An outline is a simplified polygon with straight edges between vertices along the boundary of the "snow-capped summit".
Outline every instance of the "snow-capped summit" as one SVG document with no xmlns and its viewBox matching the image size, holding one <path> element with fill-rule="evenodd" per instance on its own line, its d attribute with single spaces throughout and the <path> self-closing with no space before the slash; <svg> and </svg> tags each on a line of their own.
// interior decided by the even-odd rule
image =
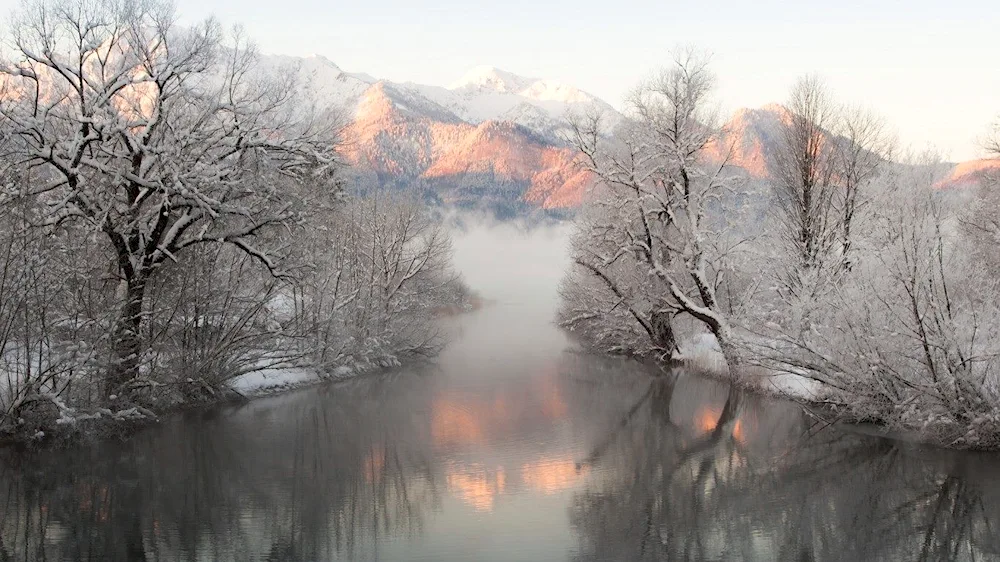
<svg viewBox="0 0 1000 562">
<path fill-rule="evenodd" d="M 486 90 L 501 93 L 517 93 L 529 86 L 533 80 L 490 66 L 483 65 L 472 68 L 463 77 L 449 85 L 446 89 L 453 90 L 467 89 Z"/>
<path fill-rule="evenodd" d="M 470 70 L 459 80 L 449 85 L 447 89 L 460 94 L 481 94 L 485 93 L 510 94 L 525 98 L 541 101 L 550 101 L 566 103 L 596 103 L 597 99 L 579 89 L 554 80 L 525 77 L 490 66 L 477 66 Z"/>
<path fill-rule="evenodd" d="M 408 83 L 403 86 L 431 100 L 473 124 L 491 120 L 506 120 L 514 122 L 542 136 L 555 141 L 564 136 L 568 126 L 568 115 L 575 113 L 587 113 L 595 109 L 605 112 L 609 117 L 609 125 L 615 122 L 621 117 L 609 104 L 577 88 L 551 80 L 525 77 L 490 66 L 480 66 L 472 69 L 459 80 L 445 88 Z"/>
<path fill-rule="evenodd" d="M 305 60 L 315 62 L 313 63 L 324 65 L 339 72 L 341 71 L 340 67 L 327 57 L 321 54 L 313 54 L 305 58 Z"/>
<path fill-rule="evenodd" d="M 519 95 L 533 99 L 544 101 L 558 101 L 568 103 L 594 103 L 598 100 L 592 96 L 572 86 L 567 85 L 551 80 L 537 80 L 528 87 L 518 93 Z"/>
<path fill-rule="evenodd" d="M 364 75 L 358 75 L 345 72 L 337 65 L 327 58 L 321 55 L 302 57 L 279 55 L 267 55 L 260 58 L 259 65 L 263 71 L 279 75 L 287 75 L 288 80 L 293 80 L 304 94 L 308 96 L 321 106 L 343 108 L 354 107 L 363 92 L 376 81 Z"/>
</svg>

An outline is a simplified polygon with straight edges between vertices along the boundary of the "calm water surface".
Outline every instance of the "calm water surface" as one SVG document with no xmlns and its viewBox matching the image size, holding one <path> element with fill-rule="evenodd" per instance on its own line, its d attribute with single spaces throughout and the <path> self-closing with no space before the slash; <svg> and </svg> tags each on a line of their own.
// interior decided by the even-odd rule
<svg viewBox="0 0 1000 562">
<path fill-rule="evenodd" d="M 562 232 L 519 233 L 506 229 L 473 231 L 457 243 L 456 258 L 471 284 L 498 302 L 477 312 L 447 321 L 455 339 L 436 362 L 204 413 L 176 416 L 124 443 L 9 457 L 0 464 L 0 560 L 273 560 L 314 561 L 321 560 L 988 560 L 1000 558 L 1000 461 L 994 456 L 949 453 L 813 425 L 797 406 L 735 392 L 724 384 L 681 373 L 658 377 L 635 363 L 583 355 L 551 322 L 564 257 Z"/>
</svg>

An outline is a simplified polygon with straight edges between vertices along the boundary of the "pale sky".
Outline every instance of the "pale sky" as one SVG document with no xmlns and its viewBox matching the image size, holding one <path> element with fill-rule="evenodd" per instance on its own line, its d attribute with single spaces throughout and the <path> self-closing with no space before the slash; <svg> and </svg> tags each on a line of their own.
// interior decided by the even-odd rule
<svg viewBox="0 0 1000 562">
<path fill-rule="evenodd" d="M 839 101 L 866 104 L 879 112 L 897 129 L 901 142 L 916 149 L 936 148 L 947 158 L 961 160 L 982 156 L 978 141 L 1000 114 L 1000 9 L 994 0 L 915 1 L 841 0 L 791 2 L 720 0 L 715 2 L 614 0 L 509 0 L 502 2 L 390 0 L 321 1 L 317 0 L 176 0 L 179 14 L 186 23 L 214 14 L 225 23 L 241 23 L 265 53 L 297 55 L 323 54 L 344 69 L 391 80 L 447 85 L 476 65 L 490 65 L 522 75 L 555 79 L 584 89 L 620 108 L 624 93 L 653 70 L 669 61 L 669 50 L 680 44 L 692 44 L 714 53 L 713 67 L 719 79 L 718 97 L 725 110 L 782 101 L 796 77 L 807 72 L 822 75 Z M 0 13 L 10 13 L 17 0 L 0 0 Z"/>
</svg>

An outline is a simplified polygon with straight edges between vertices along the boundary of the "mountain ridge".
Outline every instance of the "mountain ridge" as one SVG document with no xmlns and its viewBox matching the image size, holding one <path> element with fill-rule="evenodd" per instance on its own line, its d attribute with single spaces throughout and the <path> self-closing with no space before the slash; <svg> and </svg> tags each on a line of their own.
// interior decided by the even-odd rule
<svg viewBox="0 0 1000 562">
<path fill-rule="evenodd" d="M 592 180 L 576 163 L 577 154 L 569 145 L 569 115 L 602 112 L 606 117 L 608 131 L 625 118 L 612 105 L 580 89 L 553 80 L 525 77 L 490 66 L 477 66 L 446 87 L 377 79 L 367 74 L 346 72 L 325 56 L 300 57 L 272 55 L 262 57 L 265 68 L 293 69 L 303 92 L 321 104 L 341 109 L 345 122 L 342 155 L 354 167 L 358 180 L 373 185 L 415 189 L 429 199 L 458 205 L 554 209 L 579 206 Z M 708 160 L 743 170 L 749 179 L 764 180 L 771 177 L 771 155 L 780 139 L 781 126 L 788 118 L 787 109 L 776 103 L 760 108 L 739 108 L 724 125 L 720 139 L 706 148 Z M 938 186 L 944 188 L 969 188 L 1000 168 L 1000 161 L 986 159 L 952 164 L 950 173 Z"/>
</svg>

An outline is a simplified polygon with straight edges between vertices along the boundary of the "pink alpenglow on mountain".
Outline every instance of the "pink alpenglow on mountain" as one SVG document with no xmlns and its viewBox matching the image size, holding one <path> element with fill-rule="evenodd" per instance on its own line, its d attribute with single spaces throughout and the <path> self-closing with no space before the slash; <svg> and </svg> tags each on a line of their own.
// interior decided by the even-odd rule
<svg viewBox="0 0 1000 562">
<path fill-rule="evenodd" d="M 345 119 L 343 155 L 359 172 L 371 175 L 378 183 L 420 187 L 435 194 L 442 202 L 476 205 L 489 197 L 545 209 L 571 208 L 580 205 L 594 180 L 580 167 L 576 151 L 569 145 L 569 116 L 602 112 L 609 133 L 624 117 L 609 104 L 577 88 L 551 80 L 529 78 L 492 67 L 476 67 L 447 87 L 383 81 L 364 74 L 347 73 L 323 57 L 296 58 L 266 56 L 262 64 L 277 69 L 296 65 L 303 90 L 319 102 L 340 109 Z M 721 136 L 705 149 L 706 162 L 742 169 L 749 178 L 763 180 L 774 177 L 773 154 L 782 139 L 782 128 L 791 118 L 787 109 L 777 103 L 754 109 L 739 109 L 723 127 Z M 1000 160 L 979 160 L 958 164 L 938 187 L 967 189 L 1000 169 Z"/>
</svg>

